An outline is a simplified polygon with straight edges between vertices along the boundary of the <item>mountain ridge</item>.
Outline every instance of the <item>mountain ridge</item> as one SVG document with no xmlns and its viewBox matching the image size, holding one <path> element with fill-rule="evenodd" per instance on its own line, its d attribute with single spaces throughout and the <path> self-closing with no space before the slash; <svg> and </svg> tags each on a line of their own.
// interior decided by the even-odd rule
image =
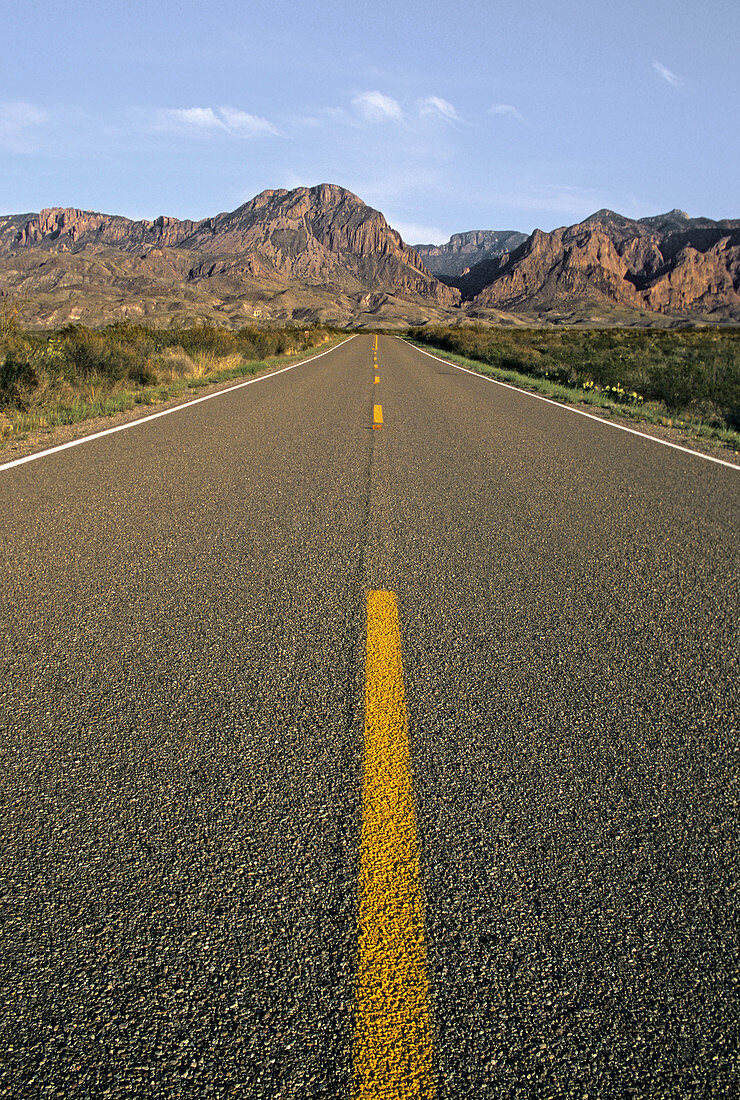
<svg viewBox="0 0 740 1100">
<path fill-rule="evenodd" d="M 740 220 L 691 219 L 679 210 L 636 221 L 603 209 L 581 222 L 546 233 L 537 228 L 515 251 L 475 266 L 464 276 L 451 282 L 460 289 L 464 301 L 477 308 L 518 309 L 541 312 L 579 300 L 598 299 L 629 309 L 677 315 L 694 313 L 740 320 Z"/>
<path fill-rule="evenodd" d="M 259 320 L 320 320 L 342 325 L 415 324 L 472 320 L 517 323 L 617 318 L 624 323 L 671 323 L 682 320 L 740 321 L 740 219 L 691 218 L 681 209 L 635 220 L 603 208 L 577 224 L 525 235 L 513 230 L 473 230 L 453 235 L 445 245 L 408 246 L 381 214 L 350 191 L 333 183 L 311 187 L 267 189 L 233 210 L 197 220 L 168 217 L 135 220 L 71 207 L 49 207 L 38 212 L 0 216 L 0 296 L 24 300 L 29 323 L 46 326 L 78 320 L 92 325 L 123 318 L 180 323 L 202 315 L 232 325 Z"/>
<path fill-rule="evenodd" d="M 381 214 L 348 190 L 332 184 L 320 184 L 310 188 L 267 189 L 235 210 L 195 221 L 166 217 L 140 221 L 73 208 L 50 207 L 35 214 L 0 217 L 0 292 L 26 291 L 40 302 L 36 320 L 53 324 L 65 319 L 88 321 L 102 313 L 133 317 L 167 313 L 164 298 L 180 295 L 168 311 L 180 320 L 197 310 L 198 300 L 206 313 L 217 313 L 230 323 L 269 316 L 278 319 L 311 317 L 314 300 L 316 318 L 349 323 L 368 314 L 402 314 L 418 318 L 419 307 L 445 311 L 459 303 L 459 291 L 437 280 Z M 81 292 L 94 284 L 101 300 L 94 309 L 86 304 Z M 77 291 L 79 304 L 71 305 Z M 57 295 L 50 304 L 46 295 Z"/>
<path fill-rule="evenodd" d="M 511 251 L 526 239 L 527 235 L 514 230 L 473 230 L 453 234 L 447 243 L 441 245 L 425 244 L 416 244 L 412 246 L 432 273 L 441 278 L 461 276 L 468 269 L 485 259 L 490 259 Z"/>
</svg>

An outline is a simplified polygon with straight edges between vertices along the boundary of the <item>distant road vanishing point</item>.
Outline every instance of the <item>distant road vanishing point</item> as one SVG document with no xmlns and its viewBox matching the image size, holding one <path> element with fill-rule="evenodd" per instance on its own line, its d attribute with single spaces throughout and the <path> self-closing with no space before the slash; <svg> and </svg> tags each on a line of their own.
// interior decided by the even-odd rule
<svg viewBox="0 0 740 1100">
<path fill-rule="evenodd" d="M 489 382 L 395 339 L 362 335 L 302 366 L 0 472 L 4 566 L 0 841 L 4 866 L 0 1095 L 19 1097 L 646 1097 L 718 1097 L 737 1088 L 738 683 L 740 471 Z"/>
</svg>

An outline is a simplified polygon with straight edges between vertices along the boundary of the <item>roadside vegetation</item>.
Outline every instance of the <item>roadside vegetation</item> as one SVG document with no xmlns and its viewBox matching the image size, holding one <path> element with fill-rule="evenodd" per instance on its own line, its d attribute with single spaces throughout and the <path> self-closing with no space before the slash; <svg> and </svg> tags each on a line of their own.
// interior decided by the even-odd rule
<svg viewBox="0 0 740 1100">
<path fill-rule="evenodd" d="M 635 419 L 682 429 L 686 434 L 719 442 L 738 451 L 740 447 L 740 330 L 719 328 L 656 330 L 503 329 L 480 326 L 429 327 L 408 329 L 407 336 L 412 342 L 446 353 L 448 357 L 482 373 L 563 402 L 590 405 Z"/>
<path fill-rule="evenodd" d="M 98 330 L 75 324 L 40 332 L 21 329 L 12 310 L 0 315 L 0 445 L 31 431 L 71 423 L 102 415 L 111 416 L 136 406 L 153 404 L 210 384 L 250 375 L 278 363 L 285 364 L 340 336 L 337 331 L 324 326 L 273 328 L 247 327 L 233 330 L 203 323 L 176 330 L 119 322 Z"/>
</svg>

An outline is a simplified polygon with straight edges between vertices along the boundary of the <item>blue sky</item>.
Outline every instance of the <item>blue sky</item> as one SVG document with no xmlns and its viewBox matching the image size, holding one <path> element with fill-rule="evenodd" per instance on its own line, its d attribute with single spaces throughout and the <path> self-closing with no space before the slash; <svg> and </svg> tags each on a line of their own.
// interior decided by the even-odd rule
<svg viewBox="0 0 740 1100">
<path fill-rule="evenodd" d="M 0 213 L 23 212 L 61 204 L 151 219 L 162 213 L 194 219 L 234 208 L 265 188 L 331 182 L 347 187 L 384 213 L 410 243 L 442 240 L 453 232 L 476 228 L 548 229 L 575 222 L 604 205 L 634 217 L 680 207 L 695 215 L 740 218 L 740 126 L 740 0 L 456 0 L 323 1 L 249 0 L 67 1 L 5 5 L 3 57 L 0 70 Z"/>
</svg>

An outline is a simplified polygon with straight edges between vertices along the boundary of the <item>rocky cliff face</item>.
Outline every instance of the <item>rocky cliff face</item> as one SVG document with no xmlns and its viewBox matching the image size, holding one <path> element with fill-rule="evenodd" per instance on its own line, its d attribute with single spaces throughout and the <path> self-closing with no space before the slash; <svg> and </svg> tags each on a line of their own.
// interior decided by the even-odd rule
<svg viewBox="0 0 740 1100">
<path fill-rule="evenodd" d="M 13 231 L 4 232 L 0 223 L 0 254 L 22 248 L 38 248 L 48 251 L 80 251 L 96 247 L 114 247 L 129 251 L 140 251 L 144 248 L 178 246 L 193 230 L 195 223 L 162 216 L 153 221 L 132 221 L 123 217 L 69 208 L 48 208 L 36 214 L 26 216 L 22 223 L 13 225 Z"/>
<path fill-rule="evenodd" d="M 715 222 L 708 219 L 690 219 L 681 211 L 635 221 L 603 209 L 579 224 L 547 233 L 536 230 L 518 249 L 499 258 L 479 264 L 457 282 L 465 299 L 474 302 L 476 307 L 536 311 L 580 301 L 612 303 L 626 308 L 678 315 L 695 314 L 715 315 L 740 320 L 740 220 Z"/>
<path fill-rule="evenodd" d="M 475 230 L 462 233 L 453 234 L 448 242 L 442 245 L 414 245 L 414 250 L 418 253 L 427 269 L 444 281 L 457 278 L 482 261 L 499 257 L 513 250 L 526 240 L 526 234 L 511 230 Z"/>
<path fill-rule="evenodd" d="M 374 290 L 381 288 L 430 299 L 439 305 L 450 306 L 459 301 L 459 294 L 440 283 L 425 267 L 416 252 L 404 244 L 399 234 L 389 227 L 382 214 L 366 205 L 349 191 L 334 185 L 323 184 L 312 188 L 265 191 L 235 211 L 199 223 L 182 242 L 182 246 L 201 253 L 215 252 L 241 258 L 250 257 L 263 274 L 274 273 L 318 283 L 336 281 L 345 286 L 353 281 Z"/>
<path fill-rule="evenodd" d="M 359 198 L 341 187 L 323 184 L 316 187 L 265 191 L 234 211 L 196 222 L 161 217 L 153 221 L 139 221 L 69 208 L 50 208 L 37 214 L 0 219 L 0 256 L 11 257 L 32 249 L 49 254 L 49 264 L 58 253 L 93 255 L 108 249 L 145 256 L 154 250 L 169 249 L 189 258 L 187 277 L 191 282 L 229 276 L 231 283 L 258 280 L 301 282 L 319 286 L 334 285 L 346 293 L 379 292 L 426 300 L 437 306 L 450 307 L 459 302 L 459 292 L 444 285 L 427 270 L 419 257 L 387 223 L 381 213 L 365 205 Z"/>
<path fill-rule="evenodd" d="M 635 221 L 604 209 L 576 225 L 524 237 L 511 231 L 477 231 L 456 235 L 444 246 L 420 246 L 437 269 L 468 263 L 485 250 L 485 258 L 460 275 L 444 274 L 442 282 L 376 211 L 342 187 L 325 184 L 310 188 L 264 191 L 238 209 L 196 222 L 165 217 L 146 222 L 65 207 L 0 217 L 0 294 L 25 302 L 24 320 L 43 325 L 81 319 L 93 325 L 122 317 L 141 317 L 162 322 L 208 316 L 235 324 L 254 320 L 328 320 L 343 324 L 459 321 L 466 316 L 494 320 L 506 314 L 560 320 L 592 318 L 653 323 L 656 316 L 740 321 L 740 222 L 690 218 L 679 210 Z"/>
</svg>

